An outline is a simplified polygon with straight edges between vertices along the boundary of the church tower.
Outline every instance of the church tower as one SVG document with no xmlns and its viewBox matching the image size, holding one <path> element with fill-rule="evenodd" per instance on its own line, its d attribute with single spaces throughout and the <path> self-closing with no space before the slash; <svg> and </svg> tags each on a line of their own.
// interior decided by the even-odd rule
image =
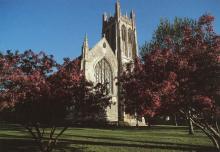
<svg viewBox="0 0 220 152">
<path fill-rule="evenodd" d="M 114 16 L 108 15 L 105 12 L 103 15 L 103 19 L 102 36 L 106 38 L 111 47 L 113 51 L 113 52 L 117 58 L 118 64 L 118 76 L 122 73 L 126 64 L 126 63 L 130 63 L 133 62 L 137 55 L 138 48 L 137 39 L 136 27 L 135 20 L 135 14 L 132 10 L 129 17 L 126 12 L 124 16 L 121 12 L 120 4 L 119 0 L 118 0 L 115 5 L 115 12 Z M 124 121 L 124 108 L 123 103 L 119 102 L 119 106 L 118 110 L 119 112 L 118 117 L 119 115 L 119 121 Z M 120 87 L 118 90 L 118 100 L 120 97 Z"/>
<path fill-rule="evenodd" d="M 109 43 L 116 56 L 119 58 L 117 59 L 123 63 L 121 64 L 131 62 L 136 57 L 137 53 L 137 36 L 136 32 L 135 15 L 133 11 L 130 12 L 130 16 L 128 18 L 127 12 L 126 15 L 122 15 L 119 0 L 115 5 L 115 12 L 114 16 L 110 16 L 105 13 L 103 15 L 103 19 L 102 36 L 105 36 Z"/>
<path fill-rule="evenodd" d="M 102 38 L 91 48 L 89 48 L 88 39 L 86 35 L 82 46 L 81 65 L 81 70 L 83 70 L 87 80 L 95 84 L 100 83 L 108 83 L 109 94 L 111 95 L 112 105 L 106 108 L 106 118 L 109 123 L 122 125 L 125 123 L 135 127 L 137 120 L 133 116 L 125 113 L 123 100 L 121 100 L 121 89 L 120 85 L 117 85 L 117 80 L 116 78 L 120 76 L 125 69 L 127 63 L 133 63 L 137 55 L 138 49 L 135 19 L 135 15 L 133 11 L 131 11 L 129 17 L 126 12 L 124 16 L 121 11 L 119 0 L 115 3 L 115 12 L 113 16 L 105 14 L 103 14 Z M 139 124 L 145 125 L 145 121 L 141 121 Z"/>
</svg>

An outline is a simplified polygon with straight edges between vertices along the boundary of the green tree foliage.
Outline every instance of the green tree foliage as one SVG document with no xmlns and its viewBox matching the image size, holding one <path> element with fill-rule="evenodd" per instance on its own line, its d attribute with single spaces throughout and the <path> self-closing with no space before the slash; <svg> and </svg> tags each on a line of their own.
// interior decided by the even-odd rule
<svg viewBox="0 0 220 152">
<path fill-rule="evenodd" d="M 197 33 L 196 32 L 199 28 L 198 22 L 195 20 L 187 18 L 180 18 L 176 17 L 173 22 L 171 22 L 167 19 L 161 19 L 159 24 L 157 28 L 154 32 L 152 39 L 150 42 L 146 42 L 141 48 L 141 52 L 140 53 L 142 57 L 147 53 L 151 52 L 153 50 L 158 48 L 163 49 L 173 47 L 175 46 L 177 50 L 183 46 L 184 30 L 183 30 L 186 26 L 191 28 L 193 33 Z M 169 43 L 166 42 L 170 41 L 169 42 Z"/>
</svg>

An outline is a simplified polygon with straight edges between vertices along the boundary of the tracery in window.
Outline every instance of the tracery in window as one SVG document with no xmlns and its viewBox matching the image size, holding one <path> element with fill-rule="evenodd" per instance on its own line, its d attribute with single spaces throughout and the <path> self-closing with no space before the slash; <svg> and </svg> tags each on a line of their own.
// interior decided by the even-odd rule
<svg viewBox="0 0 220 152">
<path fill-rule="evenodd" d="M 103 59 L 101 60 L 96 64 L 95 69 L 95 75 L 96 83 L 100 83 L 103 84 L 107 83 L 107 87 L 109 91 L 109 93 L 113 93 L 113 79 L 111 67 L 109 63 L 108 63 L 106 59 Z"/>
</svg>

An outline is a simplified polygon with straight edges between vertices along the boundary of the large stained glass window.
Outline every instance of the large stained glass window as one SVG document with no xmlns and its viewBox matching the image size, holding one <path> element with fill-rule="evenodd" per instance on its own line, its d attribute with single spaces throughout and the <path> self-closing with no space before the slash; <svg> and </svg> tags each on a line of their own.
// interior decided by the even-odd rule
<svg viewBox="0 0 220 152">
<path fill-rule="evenodd" d="M 108 84 L 107 86 L 110 93 L 113 93 L 113 79 L 111 67 L 109 63 L 108 63 L 106 59 L 103 59 L 101 60 L 96 64 L 95 69 L 95 75 L 96 83 L 100 83 L 102 84 L 106 83 Z"/>
</svg>

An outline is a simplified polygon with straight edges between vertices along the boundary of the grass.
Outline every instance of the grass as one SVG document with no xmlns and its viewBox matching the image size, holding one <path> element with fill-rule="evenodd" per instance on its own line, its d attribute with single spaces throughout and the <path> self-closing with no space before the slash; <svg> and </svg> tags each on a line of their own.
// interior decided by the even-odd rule
<svg viewBox="0 0 220 152">
<path fill-rule="evenodd" d="M 125 128 L 103 129 L 79 128 L 71 128 L 66 131 L 60 139 L 55 151 L 56 152 L 179 152 L 183 151 L 198 152 L 207 152 L 214 151 L 212 144 L 208 138 L 204 134 L 197 130 L 196 131 L 195 135 L 188 135 L 187 128 L 185 127 L 163 126 L 154 126 L 151 128 L 142 128 L 138 129 L 132 128 Z M 17 125 L 0 124 L 0 152 L 38 152 L 38 148 L 27 132 L 21 127 Z"/>
</svg>

